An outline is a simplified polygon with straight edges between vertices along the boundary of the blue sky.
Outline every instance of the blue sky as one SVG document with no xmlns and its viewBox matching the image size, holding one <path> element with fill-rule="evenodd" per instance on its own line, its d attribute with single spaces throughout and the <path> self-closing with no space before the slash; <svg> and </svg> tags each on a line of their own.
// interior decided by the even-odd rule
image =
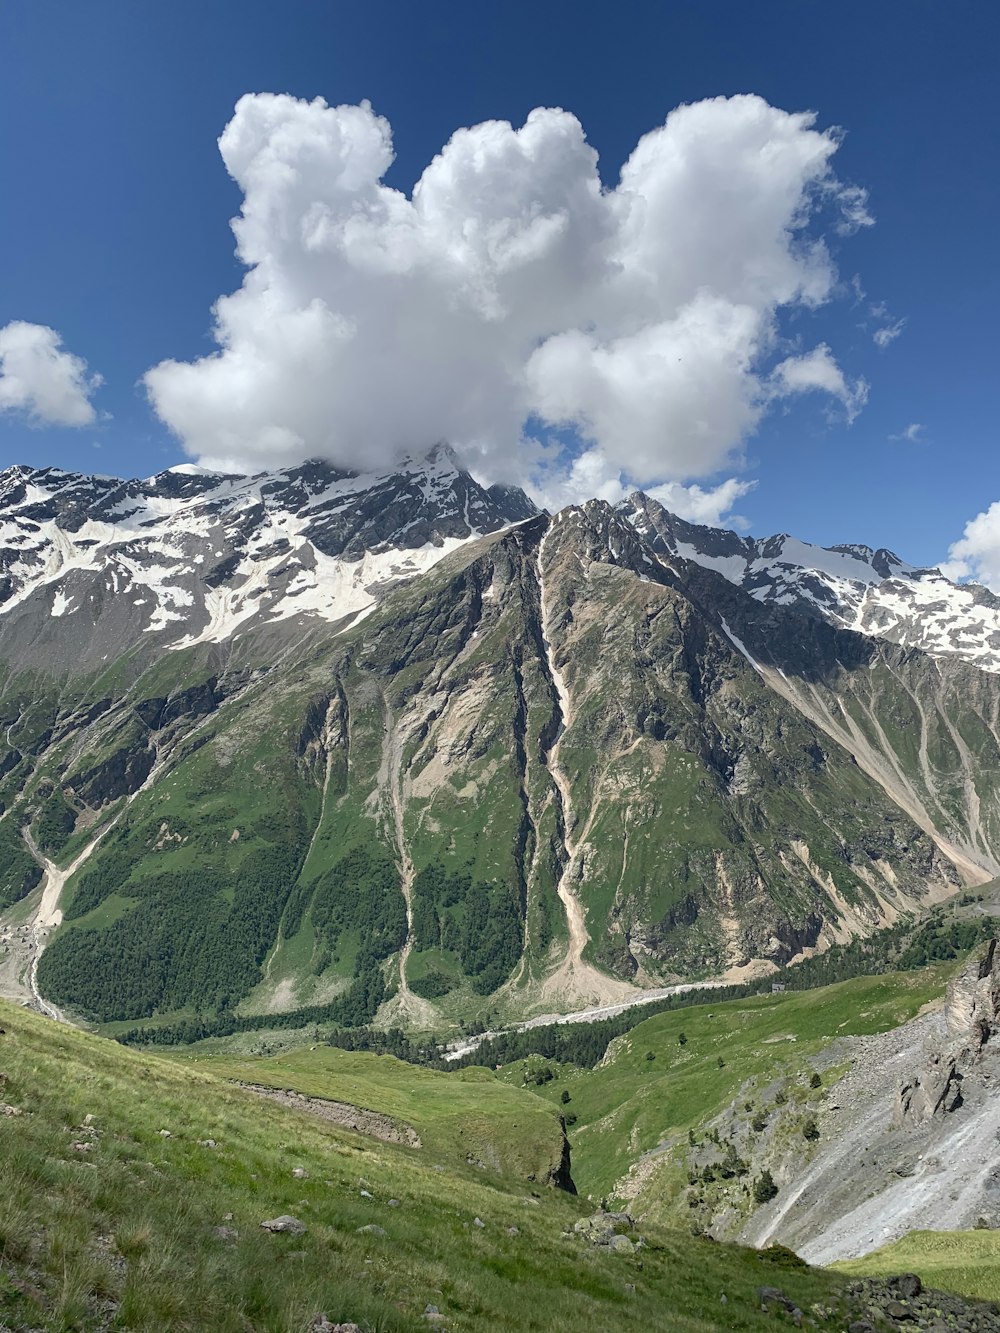
<svg viewBox="0 0 1000 1333">
<path fill-rule="evenodd" d="M 150 407 L 141 377 L 166 357 L 187 363 L 212 354 L 211 306 L 244 279 L 228 223 L 242 202 L 215 143 L 243 93 L 272 92 L 348 105 L 366 99 L 391 123 L 395 158 L 384 180 L 406 194 L 457 128 L 496 118 L 520 126 L 534 107 L 562 107 L 579 118 L 609 189 L 638 140 L 681 103 L 751 92 L 785 112 L 816 111 L 816 130 L 844 129 L 833 163 L 839 181 L 864 188 L 875 223 L 843 236 L 830 224 L 823 229 L 841 282 L 818 309 L 784 308 L 775 317 L 787 355 L 829 345 L 847 386 L 867 381 L 867 401 L 848 426 L 844 397 L 799 392 L 778 400 L 747 435 L 743 459 L 704 474 L 664 472 L 707 488 L 731 476 L 757 484 L 734 505 L 758 534 L 786 529 L 810 540 L 885 543 L 916 563 L 937 563 L 973 517 L 1000 497 L 995 428 L 998 413 L 996 224 L 1000 199 L 997 87 L 1000 14 L 993 5 L 895 0 L 879 2 L 660 3 L 584 9 L 571 3 L 450 4 L 194 3 L 149 6 L 99 0 L 85 6 L 38 0 L 9 0 L 0 10 L 0 173 L 5 186 L 0 222 L 0 329 L 15 320 L 52 328 L 104 383 L 91 396 L 99 419 L 83 426 L 31 425 L 17 405 L 0 412 L 0 465 L 18 462 L 130 475 L 151 473 L 188 457 Z M 879 348 L 872 335 L 903 321 L 898 336 Z"/>
</svg>

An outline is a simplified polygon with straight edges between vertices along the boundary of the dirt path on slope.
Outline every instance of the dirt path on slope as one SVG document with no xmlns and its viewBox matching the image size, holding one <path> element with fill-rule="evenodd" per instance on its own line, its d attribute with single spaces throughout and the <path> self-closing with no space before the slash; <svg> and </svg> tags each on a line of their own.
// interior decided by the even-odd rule
<svg viewBox="0 0 1000 1333">
<path fill-rule="evenodd" d="M 422 1142 L 417 1132 L 411 1125 L 397 1121 L 387 1115 L 346 1103 L 309 1096 L 290 1090 L 270 1087 L 263 1085 L 240 1082 L 240 1086 L 260 1097 L 275 1101 L 284 1106 L 311 1114 L 345 1129 L 389 1143 L 399 1144 L 413 1148 L 422 1148 Z"/>
</svg>

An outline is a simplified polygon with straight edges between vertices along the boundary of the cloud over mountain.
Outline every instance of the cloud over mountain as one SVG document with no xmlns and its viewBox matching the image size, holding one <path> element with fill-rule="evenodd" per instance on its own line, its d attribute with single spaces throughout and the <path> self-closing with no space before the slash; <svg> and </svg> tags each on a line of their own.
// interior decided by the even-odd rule
<svg viewBox="0 0 1000 1333">
<path fill-rule="evenodd" d="M 947 577 L 954 579 L 972 578 L 988 587 L 996 593 L 1000 593 L 1000 499 L 966 523 L 962 538 L 949 547 L 949 560 L 939 567 Z"/>
<path fill-rule="evenodd" d="M 842 233 L 870 223 L 863 190 L 839 184 L 830 167 L 838 133 L 817 130 L 812 113 L 789 114 L 750 94 L 682 106 L 637 144 L 614 189 L 605 189 L 580 122 L 562 109 L 535 109 L 520 130 L 497 120 L 457 131 L 407 195 L 382 183 L 393 158 L 390 126 L 367 105 L 334 107 L 281 95 L 243 96 L 219 142 L 225 165 L 245 196 L 234 230 L 246 274 L 241 288 L 215 304 L 216 353 L 191 363 L 163 361 L 144 377 L 154 409 L 195 458 L 212 465 L 252 471 L 320 456 L 347 466 L 378 466 L 444 438 L 486 477 L 537 481 L 543 494 L 590 485 L 588 493 L 620 491 L 623 479 L 649 485 L 710 476 L 733 461 L 765 411 L 780 397 L 821 389 L 851 417 L 864 401 L 864 382 L 851 383 L 826 344 L 789 353 L 776 334 L 782 308 L 819 306 L 831 297 L 836 272 L 821 231 Z M 568 456 L 544 428 L 569 428 L 583 444 Z"/>
</svg>

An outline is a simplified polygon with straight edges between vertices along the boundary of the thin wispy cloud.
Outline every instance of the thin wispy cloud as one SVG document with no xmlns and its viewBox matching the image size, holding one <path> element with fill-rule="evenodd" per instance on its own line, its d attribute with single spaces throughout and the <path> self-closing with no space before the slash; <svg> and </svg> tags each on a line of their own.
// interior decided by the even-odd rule
<svg viewBox="0 0 1000 1333">
<path fill-rule="evenodd" d="M 872 335 L 873 341 L 879 349 L 885 349 L 902 333 L 906 323 L 905 318 L 900 318 L 875 330 Z"/>
<path fill-rule="evenodd" d="M 903 442 L 914 443 L 923 441 L 923 436 L 924 426 L 920 423 L 911 423 L 905 427 L 902 431 L 896 434 L 890 434 L 888 439 L 893 442 Z"/>
</svg>

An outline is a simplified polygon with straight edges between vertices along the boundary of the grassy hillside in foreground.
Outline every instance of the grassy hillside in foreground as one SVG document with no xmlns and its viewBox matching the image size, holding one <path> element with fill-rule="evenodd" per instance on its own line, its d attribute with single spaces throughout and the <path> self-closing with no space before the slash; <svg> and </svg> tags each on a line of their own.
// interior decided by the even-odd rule
<svg viewBox="0 0 1000 1333">
<path fill-rule="evenodd" d="M 697 1135 L 734 1100 L 747 1122 L 754 1116 L 760 1092 L 775 1080 L 786 1080 L 788 1104 L 792 1110 L 824 1095 L 823 1088 L 809 1089 L 812 1061 L 834 1038 L 885 1031 L 909 1020 L 927 1003 L 942 996 L 952 963 L 912 972 L 860 977 L 815 991 L 770 994 L 719 1004 L 708 998 L 700 1005 L 651 1017 L 611 1044 L 603 1062 L 593 1070 L 551 1065 L 554 1077 L 536 1089 L 559 1105 L 564 1090 L 571 1098 L 561 1109 L 577 1118 L 569 1132 L 575 1181 L 581 1195 L 607 1196 L 644 1153 L 663 1153 L 646 1179 L 634 1206 L 645 1216 L 664 1221 L 680 1218 L 686 1181 L 684 1162 L 689 1130 Z M 534 1057 L 509 1066 L 504 1076 L 518 1084 L 548 1062 Z"/>
<path fill-rule="evenodd" d="M 443 1317 L 436 1326 L 459 1330 L 668 1330 L 673 1333 L 773 1329 L 776 1317 L 760 1311 L 759 1285 L 778 1284 L 802 1307 L 837 1299 L 833 1275 L 770 1261 L 765 1255 L 650 1228 L 648 1247 L 633 1255 L 613 1254 L 563 1230 L 582 1214 L 580 1204 L 567 1195 L 472 1171 L 440 1170 L 431 1153 L 375 1143 L 274 1105 L 197 1070 L 139 1053 L 0 1004 L 2 1100 L 21 1114 L 0 1116 L 0 1321 L 12 1330 L 211 1329 L 213 1333 L 303 1330 L 320 1310 L 332 1320 L 355 1320 L 365 1333 L 426 1329 L 425 1306 L 437 1306 Z M 288 1213 L 306 1223 L 304 1236 L 270 1235 L 258 1223 Z M 851 1317 L 844 1309 L 819 1327 L 842 1330 Z M 232 1227 L 239 1236 L 219 1236 L 218 1226 Z"/>
<path fill-rule="evenodd" d="M 916 1231 L 859 1259 L 841 1262 L 833 1266 L 838 1270 L 858 1276 L 878 1276 L 905 1271 L 917 1271 L 926 1284 L 975 1298 L 1000 1301 L 1000 1233 L 988 1230 L 951 1232 Z"/>
</svg>

